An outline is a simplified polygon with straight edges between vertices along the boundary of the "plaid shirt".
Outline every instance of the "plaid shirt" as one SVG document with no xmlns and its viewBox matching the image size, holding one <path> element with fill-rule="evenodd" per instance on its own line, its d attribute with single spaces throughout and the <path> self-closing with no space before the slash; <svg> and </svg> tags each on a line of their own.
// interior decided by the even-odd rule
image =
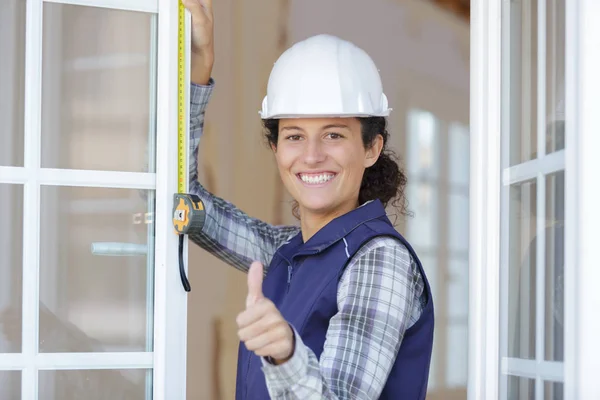
<svg viewBox="0 0 600 400">
<path fill-rule="evenodd" d="M 396 357 L 405 331 L 419 319 L 425 300 L 424 282 L 416 264 L 405 246 L 393 238 L 374 238 L 363 246 L 351 260 L 341 278 L 337 292 L 338 313 L 331 318 L 320 360 L 302 341 L 297 331 L 294 356 L 284 364 L 274 365 L 262 358 L 263 370 L 271 399 L 375 399 L 379 397 Z M 200 196 L 206 211 L 205 224 L 200 232 L 191 232 L 188 237 L 195 243 L 240 271 L 247 272 L 252 261 L 259 260 L 267 269 L 276 250 L 285 242 L 301 231 L 298 226 L 274 226 L 249 216 L 230 203 L 208 192 L 198 183 L 197 168 L 198 146 L 203 129 L 205 109 L 211 96 L 214 85 L 212 78 L 207 86 L 191 85 L 190 135 L 189 148 L 190 192 Z"/>
</svg>

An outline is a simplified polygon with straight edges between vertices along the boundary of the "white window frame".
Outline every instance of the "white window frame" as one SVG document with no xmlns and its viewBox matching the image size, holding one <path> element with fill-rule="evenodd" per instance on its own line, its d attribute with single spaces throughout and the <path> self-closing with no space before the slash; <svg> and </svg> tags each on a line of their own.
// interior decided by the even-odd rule
<svg viewBox="0 0 600 400">
<path fill-rule="evenodd" d="M 600 158 L 597 153 L 600 148 L 600 119 L 598 95 L 600 91 L 600 54 L 598 50 L 600 46 L 600 3 L 596 0 L 566 1 L 566 132 L 577 132 L 566 137 L 566 232 L 565 260 L 571 261 L 565 267 L 565 326 L 570 328 L 565 331 L 565 399 L 600 399 L 600 380 L 597 373 L 600 369 L 600 321 L 597 316 L 600 309 L 600 291 L 597 285 L 600 280 L 600 270 L 598 266 L 598 258 L 594 251 L 598 248 L 597 238 L 600 225 L 600 196 L 597 173 L 600 169 Z"/>
<path fill-rule="evenodd" d="M 43 370 L 78 369 L 149 369 L 152 375 L 152 392 L 147 394 L 156 400 L 184 400 L 186 396 L 187 336 L 187 293 L 183 289 L 178 271 L 178 239 L 174 232 L 171 221 L 173 193 L 177 193 L 177 67 L 178 1 L 168 0 L 27 0 L 25 76 L 25 127 L 24 138 L 25 158 L 23 167 L 0 167 L 0 183 L 23 184 L 24 212 L 24 242 L 32 244 L 23 249 L 23 270 L 22 353 L 3 355 L 0 359 L 0 369 L 21 371 L 21 395 L 23 400 L 38 400 L 38 371 Z M 154 289 L 153 298 L 153 337 L 154 347 L 152 352 L 131 352 L 38 354 L 39 308 L 40 184 L 110 188 L 149 189 L 156 192 L 155 221 Z M 156 173 L 150 173 L 41 169 L 42 10 L 44 2 L 94 6 L 156 14 L 152 28 L 157 34 L 157 45 L 150 57 L 157 60 L 156 69 L 150 72 L 156 80 L 156 87 L 152 89 L 156 95 Z M 187 239 L 184 250 L 184 262 L 187 269 Z M 189 82 L 189 69 L 186 73 L 186 82 Z M 189 14 L 186 20 L 189 33 Z M 186 48 L 189 56 L 189 37 Z"/>
<path fill-rule="evenodd" d="M 540 380 L 540 376 L 564 379 L 564 399 L 600 399 L 600 380 L 596 377 L 600 366 L 600 320 L 596 317 L 600 305 L 600 291 L 597 286 L 600 275 L 594 250 L 597 246 L 597 231 L 600 224 L 600 194 L 596 172 L 600 170 L 600 158 L 597 153 L 600 148 L 600 114 L 597 94 L 600 90 L 600 55 L 598 51 L 600 44 L 600 3 L 596 0 L 566 1 L 566 149 L 537 160 L 509 168 L 505 172 L 501 168 L 501 122 L 507 118 L 502 114 L 501 101 L 508 87 L 502 85 L 502 52 L 507 43 L 502 41 L 502 27 L 510 22 L 502 17 L 502 7 L 508 7 L 509 0 L 471 0 L 471 144 L 470 257 L 469 334 L 470 340 L 468 399 L 499 399 L 500 371 L 517 370 Z M 563 363 L 508 359 L 500 360 L 500 207 L 501 185 L 521 181 L 529 177 L 534 178 L 549 172 L 565 169 L 565 337 L 565 359 Z M 538 186 L 538 206 L 544 204 L 544 184 Z M 543 291 L 538 290 L 538 307 L 544 307 Z M 545 144 L 538 132 L 538 147 L 545 152 Z M 538 96 L 544 96 L 545 85 L 540 85 Z M 540 271 L 542 259 L 538 258 L 536 268 Z"/>
<path fill-rule="evenodd" d="M 499 299 L 500 184 L 501 94 L 501 0 L 471 0 L 471 53 L 470 158 L 470 233 L 469 266 L 469 359 L 468 400 L 485 399 L 498 399 L 499 357 Z"/>
</svg>

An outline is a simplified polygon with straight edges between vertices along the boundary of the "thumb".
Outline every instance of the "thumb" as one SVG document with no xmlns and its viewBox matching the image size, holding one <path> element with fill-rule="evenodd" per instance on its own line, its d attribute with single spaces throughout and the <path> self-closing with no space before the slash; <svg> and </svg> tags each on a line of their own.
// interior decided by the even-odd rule
<svg viewBox="0 0 600 400">
<path fill-rule="evenodd" d="M 251 306 L 264 297 L 262 292 L 263 272 L 263 266 L 260 262 L 256 261 L 252 263 L 249 269 L 247 278 L 248 282 L 248 294 L 246 302 L 246 307 Z"/>
</svg>

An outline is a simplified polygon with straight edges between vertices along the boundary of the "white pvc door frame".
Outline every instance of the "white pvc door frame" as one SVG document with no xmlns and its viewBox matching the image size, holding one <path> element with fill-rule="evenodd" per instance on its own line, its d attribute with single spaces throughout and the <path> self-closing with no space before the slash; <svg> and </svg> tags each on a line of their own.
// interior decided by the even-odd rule
<svg viewBox="0 0 600 400">
<path fill-rule="evenodd" d="M 177 64 L 178 2 L 171 0 L 27 0 L 26 41 L 24 167 L 0 167 L 0 183 L 21 184 L 24 189 L 24 243 L 30 243 L 23 252 L 23 314 L 22 353 L 4 354 L 0 360 L 0 370 L 21 370 L 22 400 L 38 400 L 38 371 L 43 370 L 68 369 L 120 369 L 139 368 L 152 370 L 152 398 L 158 400 L 184 400 L 186 396 L 187 312 L 187 293 L 183 290 L 178 271 L 178 241 L 171 224 L 172 196 L 177 190 Z M 153 312 L 153 351 L 117 353 L 76 353 L 38 354 L 39 310 L 40 185 L 103 187 L 156 190 Z M 155 73 L 156 115 L 156 173 L 69 170 L 41 168 L 42 16 L 44 2 L 72 4 L 150 13 L 156 15 L 153 24 L 157 40 L 152 56 L 157 60 Z M 184 251 L 187 266 L 187 242 Z M 188 70 L 186 81 L 190 82 Z"/>
<path fill-rule="evenodd" d="M 600 273 L 595 252 L 600 222 L 600 195 L 597 174 L 600 169 L 600 101 L 597 96 L 600 90 L 600 23 L 600 3 L 596 0 L 566 1 L 566 148 L 563 154 L 566 180 L 565 216 L 565 328 L 564 399 L 600 399 L 600 380 L 596 377 L 600 366 L 600 320 L 596 317 L 600 306 Z M 471 7 L 471 234 L 470 241 L 469 368 L 468 399 L 499 399 L 500 357 L 500 192 L 503 173 L 501 169 L 501 143 L 502 121 L 506 119 L 500 104 L 507 85 L 502 85 L 502 49 L 508 44 L 502 41 L 503 24 L 508 22 L 502 18 L 502 9 L 512 0 L 471 0 Z"/>
<path fill-rule="evenodd" d="M 470 171 L 470 221 L 469 278 L 469 358 L 468 400 L 489 399 L 498 399 L 499 367 L 499 320 L 500 300 L 499 295 L 500 197 L 501 155 L 500 151 L 501 123 L 501 0 L 471 0 L 471 51 L 470 146 L 471 152 Z"/>
<path fill-rule="evenodd" d="M 598 182 L 598 172 L 600 168 L 600 97 L 600 73 L 600 3 L 596 0 L 566 1 L 566 139 L 566 209 L 565 288 L 565 324 L 567 328 L 565 332 L 565 399 L 600 399 L 600 380 L 597 373 L 600 369 L 600 321 L 598 314 L 600 307 L 600 271 L 597 254 L 600 223 L 600 186 Z"/>
</svg>

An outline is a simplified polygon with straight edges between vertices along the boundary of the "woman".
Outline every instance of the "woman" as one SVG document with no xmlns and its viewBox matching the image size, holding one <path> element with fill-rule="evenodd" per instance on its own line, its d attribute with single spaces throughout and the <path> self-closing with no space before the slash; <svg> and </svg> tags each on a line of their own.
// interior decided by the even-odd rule
<svg viewBox="0 0 600 400">
<path fill-rule="evenodd" d="M 395 199 L 404 205 L 403 191 L 406 179 L 387 151 L 386 117 L 389 112 L 376 67 L 367 54 L 350 43 L 328 35 L 318 35 L 294 45 L 279 58 L 272 71 L 261 113 L 268 141 L 275 157 L 282 181 L 297 203 L 294 209 L 301 226 L 273 226 L 248 216 L 231 204 L 207 192 L 197 180 L 196 162 L 205 109 L 214 85 L 211 75 L 214 56 L 212 4 L 210 0 L 185 0 L 184 4 L 192 15 L 192 63 L 190 163 L 190 191 L 202 199 L 206 212 L 206 222 L 200 231 L 189 234 L 192 241 L 241 271 L 248 272 L 248 294 L 245 309 L 237 317 L 240 341 L 237 376 L 236 399 L 356 399 L 425 399 L 433 337 L 433 307 L 429 285 L 417 255 L 406 241 L 393 227 L 386 215 L 384 207 Z"/>
</svg>

